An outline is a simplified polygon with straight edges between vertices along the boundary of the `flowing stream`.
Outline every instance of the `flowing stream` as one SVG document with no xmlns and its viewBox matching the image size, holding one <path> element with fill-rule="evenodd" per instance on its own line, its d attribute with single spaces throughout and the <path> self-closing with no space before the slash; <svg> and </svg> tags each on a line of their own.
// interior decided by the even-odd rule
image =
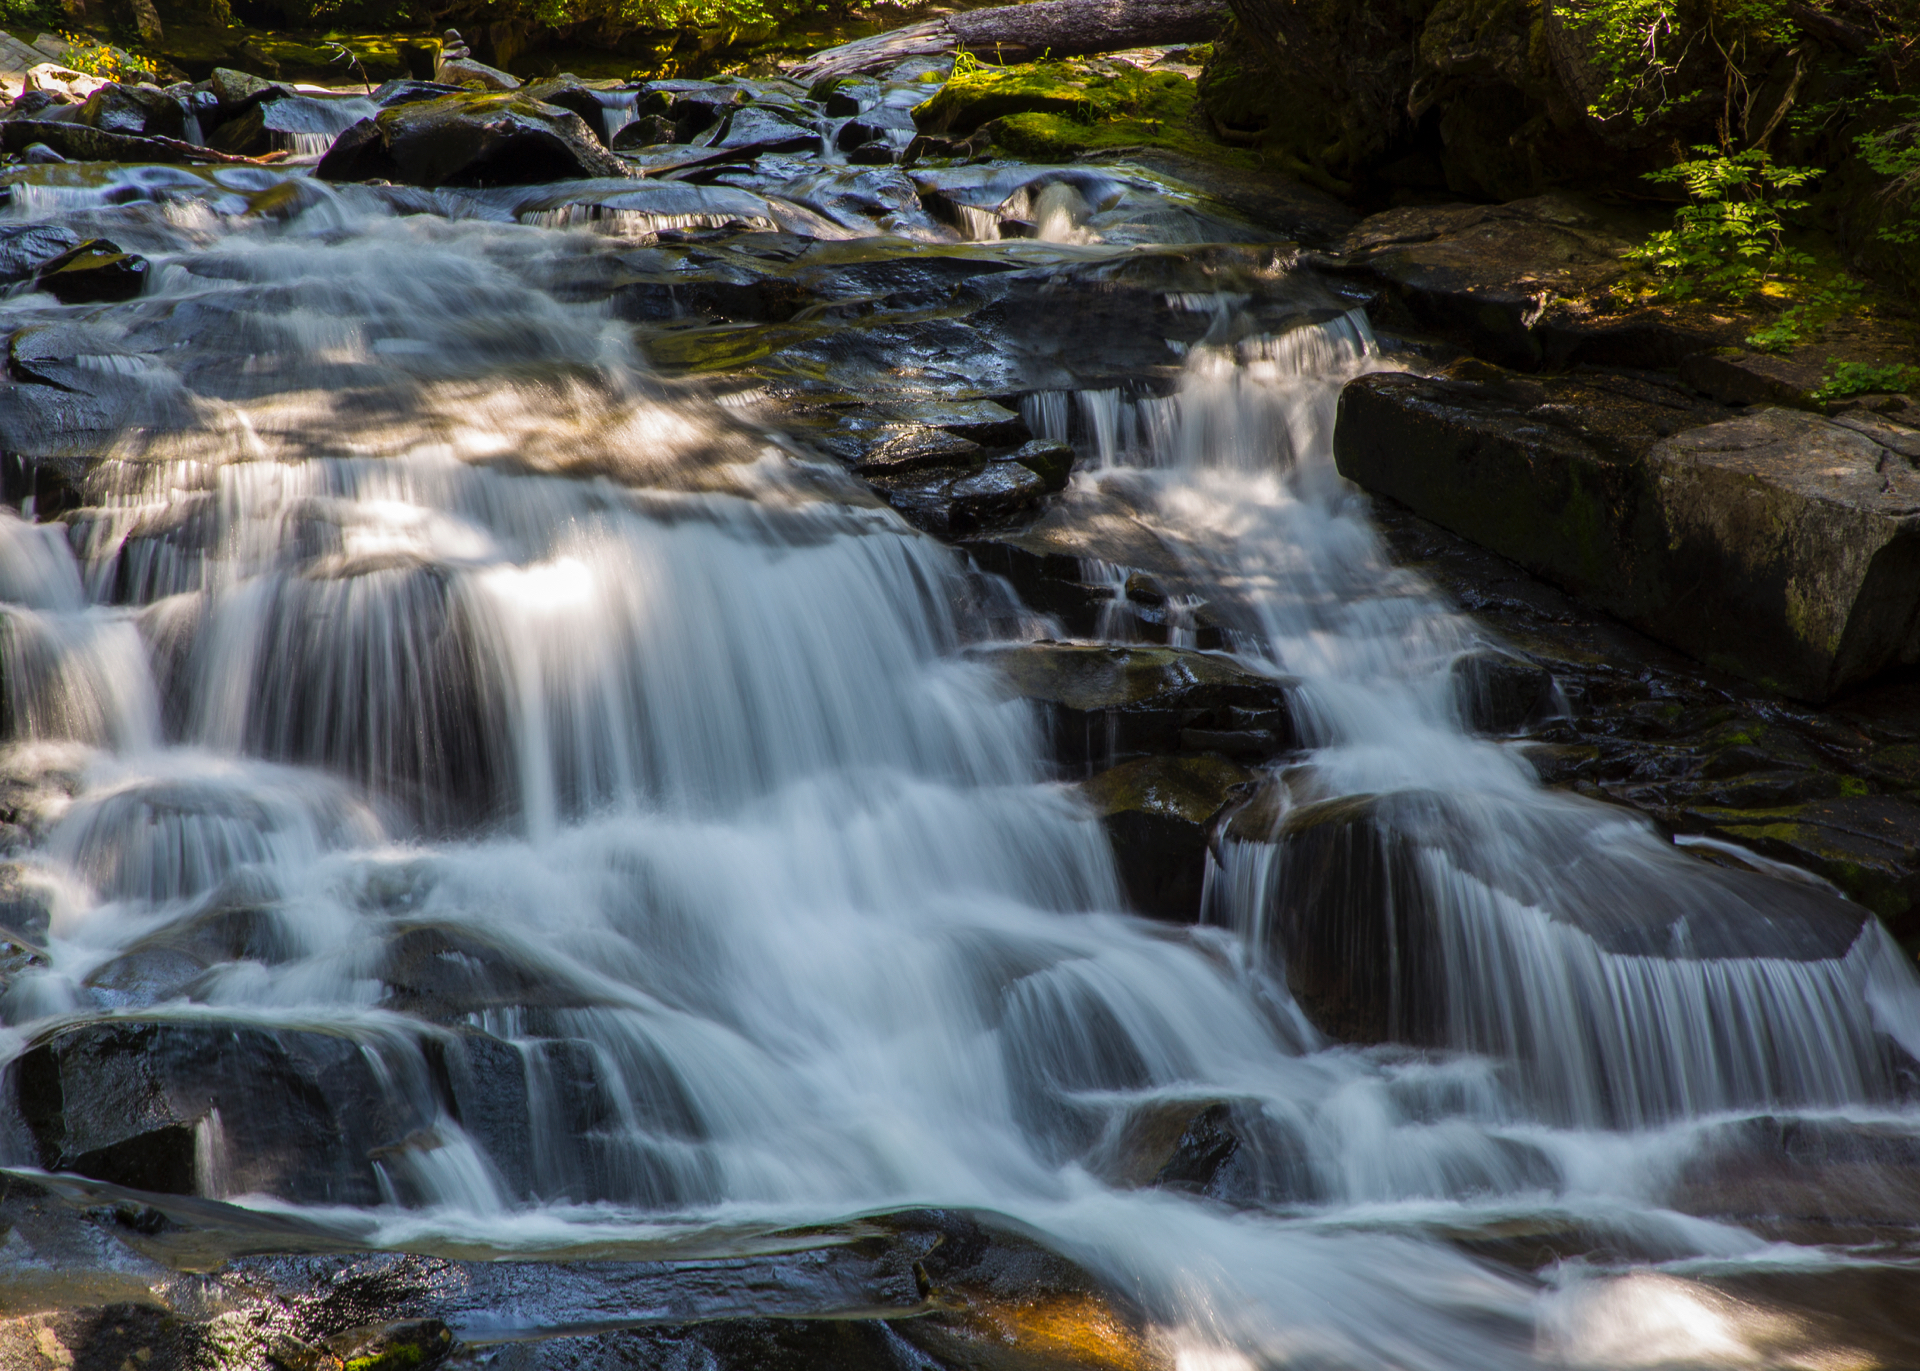
<svg viewBox="0 0 1920 1371">
<path fill-rule="evenodd" d="M 378 1149 L 378 1194 L 288 1182 L 243 1143 L 261 1124 L 228 1108 L 197 1124 L 195 1181 L 204 1196 L 351 1229 L 372 1246 L 559 1253 L 612 1238 L 800 1225 L 918 1204 L 1006 1213 L 1143 1301 L 1178 1368 L 1862 1365 L 1725 1287 L 1728 1275 L 1897 1263 L 1881 1242 L 1795 1241 L 1689 1211 L 1673 1197 L 1688 1169 L 1783 1119 L 1910 1144 L 1920 1133 L 1902 1069 L 1920 1050 L 1920 984 L 1878 924 L 1821 955 L 1770 947 L 1751 897 L 1626 813 L 1541 790 L 1516 750 L 1465 732 L 1447 668 L 1480 634 L 1412 572 L 1395 568 L 1329 453 L 1338 386 L 1383 360 L 1360 316 L 1190 349 L 1172 396 L 1035 395 L 1030 422 L 1080 440 L 1083 464 L 1064 500 L 1123 510 L 1241 610 L 1232 645 L 1241 662 L 1293 677 L 1309 743 L 1284 804 L 1380 792 L 1419 798 L 1445 835 L 1414 862 L 1440 914 L 1445 1009 L 1431 1049 L 1335 1045 L 1291 1000 L 1265 928 L 1288 874 L 1272 843 L 1228 840 L 1210 877 L 1207 924 L 1179 930 L 1127 915 L 1101 825 L 1047 769 L 1039 715 L 963 649 L 1057 631 L 951 548 L 912 530 L 828 460 L 648 371 L 622 323 L 568 292 L 617 246 L 594 229 L 393 211 L 378 193 L 256 173 L 15 190 L 15 220 L 121 213 L 158 270 L 140 300 L 99 310 L 17 296 L 11 324 L 85 334 L 64 353 L 109 400 L 87 502 L 60 524 L 0 513 L 0 591 L 13 773 L 61 777 L 26 862 L 52 900 L 48 963 L 7 990 L 0 1057 L 69 1020 L 242 1025 L 331 1036 L 372 1064 L 396 1142 Z M 1242 1149 L 1258 1195 L 1244 1205 L 1114 1183 L 1110 1154 L 1142 1109 L 1214 1099 L 1259 1122 Z M 1529 1276 L 1482 1258 L 1515 1234 L 1568 1253 Z M 1708 945 L 1635 949 L 1636 916 L 1652 907 Z M 510 1094 L 518 1129 L 483 1125 L 472 1099 Z M 465 1081 L 469 1108 L 453 1111 L 427 1080 Z M 240 213 L 225 201 L 280 194 L 273 213 Z"/>
</svg>

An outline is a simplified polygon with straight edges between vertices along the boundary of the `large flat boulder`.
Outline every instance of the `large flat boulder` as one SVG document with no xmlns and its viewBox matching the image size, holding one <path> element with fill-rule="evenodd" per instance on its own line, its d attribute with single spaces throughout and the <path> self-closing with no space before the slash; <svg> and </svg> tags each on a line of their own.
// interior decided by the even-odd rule
<svg viewBox="0 0 1920 1371">
<path fill-rule="evenodd" d="M 1676 405 L 1668 415 L 1616 406 L 1612 414 L 1536 382 L 1497 384 L 1376 374 L 1346 387 L 1334 448 L 1341 473 L 1519 564 L 1695 658 L 1795 698 L 1819 701 L 1891 667 L 1920 660 L 1920 473 L 1905 453 L 1920 435 L 1883 419 L 1850 424 L 1785 409 L 1764 409 L 1701 425 L 1699 411 Z"/>
<path fill-rule="evenodd" d="M 1739 330 L 1703 311 L 1679 312 L 1615 300 L 1612 289 L 1628 272 L 1623 253 L 1651 224 L 1632 223 L 1577 196 L 1555 193 L 1497 205 L 1415 205 L 1378 212 L 1353 227 L 1321 265 L 1376 281 L 1416 326 L 1451 338 L 1481 357 L 1518 369 L 1561 368 L 1580 363 L 1635 367 L 1677 365 L 1683 358 L 1737 337 Z"/>
</svg>

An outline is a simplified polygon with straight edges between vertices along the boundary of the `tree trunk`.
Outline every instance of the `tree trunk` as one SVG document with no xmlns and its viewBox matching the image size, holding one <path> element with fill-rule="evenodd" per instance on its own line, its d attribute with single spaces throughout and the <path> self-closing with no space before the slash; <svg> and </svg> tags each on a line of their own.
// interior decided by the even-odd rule
<svg viewBox="0 0 1920 1371">
<path fill-rule="evenodd" d="M 882 69 L 910 57 L 938 55 L 965 50 L 993 62 L 1031 61 L 1046 55 L 1075 56 L 1145 46 L 1209 41 L 1217 34 L 1228 13 L 1225 0 L 1035 0 L 1031 3 L 955 13 L 822 51 L 789 69 L 789 76 L 808 83 Z"/>
</svg>

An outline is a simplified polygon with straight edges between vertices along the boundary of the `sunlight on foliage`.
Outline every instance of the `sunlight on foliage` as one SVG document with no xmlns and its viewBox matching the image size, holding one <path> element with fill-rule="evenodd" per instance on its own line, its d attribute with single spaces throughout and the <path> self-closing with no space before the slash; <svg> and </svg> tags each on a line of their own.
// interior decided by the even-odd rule
<svg viewBox="0 0 1920 1371">
<path fill-rule="evenodd" d="M 1832 365 L 1821 386 L 1812 393 L 1814 398 L 1823 401 L 1864 394 L 1904 392 L 1920 388 L 1920 367 L 1898 363 L 1885 364 L 1854 362 L 1839 362 Z"/>
<path fill-rule="evenodd" d="M 1784 245 L 1782 214 L 1805 208 L 1809 202 L 1790 193 L 1823 174 L 1818 168 L 1778 166 L 1768 154 L 1755 148 L 1729 155 L 1708 145 L 1694 148 L 1695 157 L 1647 175 L 1651 181 L 1683 184 L 1691 200 L 1675 212 L 1674 228 L 1658 232 L 1626 255 L 1647 269 L 1656 281 L 1656 293 L 1671 298 L 1709 296 L 1744 301 L 1772 280 L 1802 273 L 1810 259 Z"/>
<path fill-rule="evenodd" d="M 70 70 L 111 80 L 133 82 L 152 81 L 158 78 L 158 68 L 151 59 L 94 40 L 83 34 L 63 32 L 59 35 L 69 46 L 69 52 L 61 64 Z"/>
</svg>

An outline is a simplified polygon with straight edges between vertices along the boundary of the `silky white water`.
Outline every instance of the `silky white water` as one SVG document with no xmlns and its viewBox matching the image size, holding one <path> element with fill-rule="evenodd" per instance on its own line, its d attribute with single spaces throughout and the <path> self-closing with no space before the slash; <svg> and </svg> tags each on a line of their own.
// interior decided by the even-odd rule
<svg viewBox="0 0 1920 1371">
<path fill-rule="evenodd" d="M 1445 669 L 1476 632 L 1412 574 L 1394 569 L 1328 455 L 1337 385 L 1380 361 L 1358 319 L 1191 353 L 1177 394 L 1139 402 L 1114 392 L 1034 398 L 1029 422 L 1089 433 L 1099 456 L 1064 499 L 1123 503 L 1246 614 L 1234 644 L 1243 660 L 1298 677 L 1314 795 L 1438 790 L 1481 819 L 1423 860 L 1446 913 L 1447 1041 L 1435 1051 L 1331 1046 L 1292 1002 L 1265 928 L 1278 858 L 1267 843 L 1224 847 L 1206 927 L 1170 930 L 1126 915 L 1104 835 L 1071 788 L 1047 782 L 1039 720 L 959 650 L 972 641 L 1050 631 L 954 551 L 912 531 L 829 463 L 652 378 L 611 316 L 559 293 L 620 245 L 593 231 L 385 212 L 371 196 L 304 186 L 305 209 L 262 223 L 200 194 L 154 212 L 155 287 L 136 303 L 87 313 L 17 296 L 10 323 L 75 325 L 124 380 L 111 452 L 65 529 L 0 515 L 5 677 L 16 765 L 75 777 L 42 805 L 46 839 L 22 857 L 51 895 L 50 965 L 12 983 L 0 1045 L 10 1055 L 47 1025 L 98 1012 L 331 1032 L 356 1041 L 419 1128 L 377 1160 L 381 1198 L 349 1215 L 375 1245 L 480 1240 L 506 1251 L 729 1223 L 775 1227 L 906 1205 L 976 1206 L 1017 1216 L 1148 1305 L 1179 1368 L 1774 1365 L 1778 1323 L 1699 1282 L 1702 1271 L 1844 1259 L 1668 1208 L 1673 1178 L 1744 1115 L 1792 1113 L 1911 1130 L 1893 1064 L 1920 1045 L 1920 991 L 1877 925 L 1841 958 L 1685 958 L 1614 953 L 1554 912 L 1575 871 L 1592 900 L 1710 873 L 1627 819 L 1541 792 L 1516 755 L 1464 732 Z M 1265 1190 L 1245 1207 L 1107 1183 L 1102 1163 L 1132 1112 L 1165 1100 L 1237 1100 L 1261 1123 L 1246 1149 Z M 524 1155 L 503 1155 L 434 1095 L 431 1061 L 479 1072 L 481 1038 L 507 1047 L 529 1122 Z M 195 1135 L 205 1194 L 345 1221 L 334 1208 L 273 1193 L 217 1115 Z M 1571 1234 L 1628 1272 L 1573 1261 L 1526 1280 L 1455 1245 L 1512 1231 Z M 237 918 L 241 942 L 211 963 L 187 932 Z M 19 197 L 16 215 L 91 212 L 71 193 Z"/>
</svg>

